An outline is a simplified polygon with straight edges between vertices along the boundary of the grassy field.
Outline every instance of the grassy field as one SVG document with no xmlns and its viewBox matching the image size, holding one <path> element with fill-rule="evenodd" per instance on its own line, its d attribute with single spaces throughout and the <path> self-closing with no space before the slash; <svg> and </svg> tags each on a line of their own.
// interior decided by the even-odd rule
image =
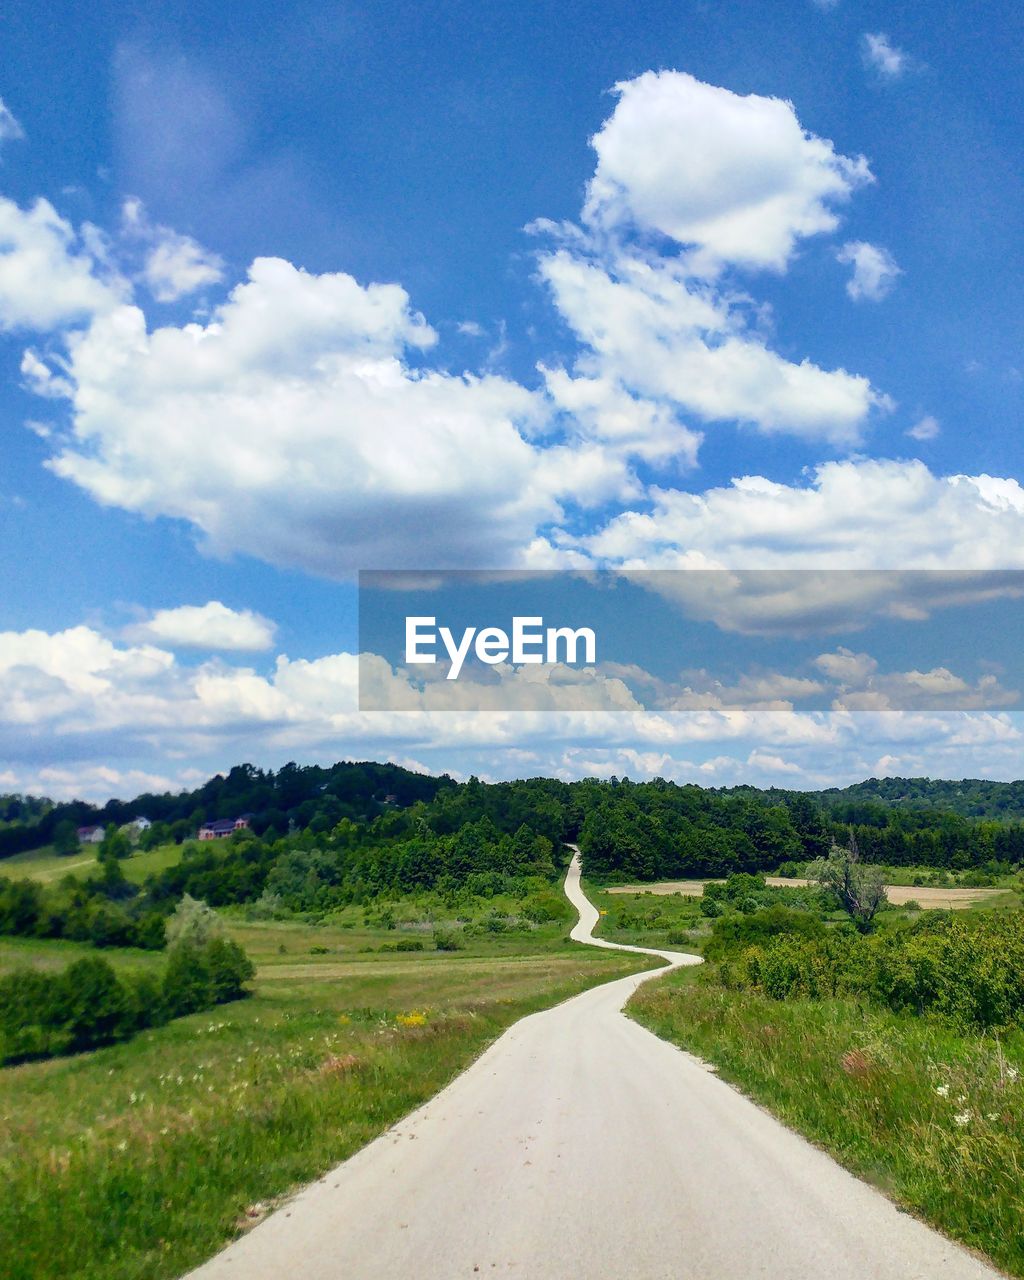
<svg viewBox="0 0 1024 1280">
<path fill-rule="evenodd" d="M 95 846 L 83 847 L 76 853 L 69 855 L 56 855 L 50 845 L 0 860 L 0 875 L 11 879 L 30 878 L 44 884 L 55 884 L 68 874 L 82 879 L 99 870 Z M 140 884 L 149 876 L 177 863 L 181 857 L 182 849 L 180 845 L 168 844 L 147 852 L 136 851 L 122 862 L 122 868 L 127 879 Z"/>
<path fill-rule="evenodd" d="M 253 997 L 143 1033 L 131 1042 L 77 1056 L 0 1070 L 0 1229 L 4 1280 L 154 1280 L 175 1277 L 260 1220 L 278 1198 L 339 1162 L 442 1087 L 511 1022 L 605 979 L 644 967 L 642 957 L 595 952 L 566 943 L 564 925 L 546 925 L 529 934 L 470 937 L 463 952 L 393 953 L 397 930 L 284 923 L 235 923 L 230 930 L 259 965 Z M 0 970 L 24 963 L 59 966 L 91 950 L 72 943 L 9 939 L 0 944 Z M 111 950 L 102 953 L 118 967 L 163 965 L 163 955 Z"/>
<path fill-rule="evenodd" d="M 962 1035 L 937 1022 L 842 1001 L 774 1000 L 748 992 L 727 991 L 701 982 L 693 971 L 681 970 L 641 988 L 626 1008 L 641 1024 L 715 1065 L 722 1076 L 888 1195 L 957 1240 L 983 1252 L 1014 1276 L 1024 1276 L 1024 1183 L 1020 1154 L 1024 1146 L 1024 1032 L 1002 1039 Z"/>
</svg>

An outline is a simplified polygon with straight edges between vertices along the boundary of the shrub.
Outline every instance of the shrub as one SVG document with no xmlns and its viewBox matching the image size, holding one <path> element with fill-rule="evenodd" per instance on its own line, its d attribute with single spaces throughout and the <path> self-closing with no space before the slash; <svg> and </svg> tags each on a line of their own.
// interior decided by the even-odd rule
<svg viewBox="0 0 1024 1280">
<path fill-rule="evenodd" d="M 214 937 L 207 944 L 205 950 L 205 962 L 209 974 L 212 1003 L 217 1004 L 239 999 L 246 994 L 244 984 L 254 976 L 255 970 L 251 960 L 237 942 L 225 937 Z"/>
<path fill-rule="evenodd" d="M 453 930 L 438 928 L 433 931 L 434 946 L 437 950 L 451 952 L 464 949 L 465 944 L 463 938 Z"/>
<path fill-rule="evenodd" d="M 125 1037 L 133 1030 L 133 1010 L 127 992 L 108 961 L 100 957 L 89 956 L 74 962 L 58 977 L 53 994 L 52 1023 L 66 1038 L 67 1048 L 73 1051 L 88 1049 Z"/>
<path fill-rule="evenodd" d="M 823 937 L 826 931 L 822 921 L 811 913 L 776 905 L 746 914 L 727 914 L 716 919 L 704 955 L 711 960 L 721 959 L 744 948 L 782 934 L 790 934 L 808 938 Z"/>
<path fill-rule="evenodd" d="M 51 975 L 37 970 L 22 967 L 0 978 L 0 1062 L 47 1054 L 50 1050 L 54 1021 L 55 978 Z"/>
</svg>

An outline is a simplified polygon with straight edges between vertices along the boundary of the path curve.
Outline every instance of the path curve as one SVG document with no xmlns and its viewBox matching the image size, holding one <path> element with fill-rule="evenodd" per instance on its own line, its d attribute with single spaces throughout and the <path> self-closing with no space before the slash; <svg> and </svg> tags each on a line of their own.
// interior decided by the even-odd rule
<svg viewBox="0 0 1024 1280">
<path fill-rule="evenodd" d="M 500 1275 L 529 1280 L 964 1280 L 993 1280 L 999 1273 L 913 1219 L 716 1077 L 708 1067 L 623 1016 L 621 1007 L 638 985 L 660 970 L 615 979 L 515 1024 L 446 1089 L 194 1272 L 193 1280 L 470 1280 Z M 570 936 L 591 946 L 618 947 L 591 934 L 600 916 L 581 890 L 576 852 L 564 888 L 581 916 Z M 681 953 L 630 947 L 676 965 L 700 962 Z"/>
</svg>

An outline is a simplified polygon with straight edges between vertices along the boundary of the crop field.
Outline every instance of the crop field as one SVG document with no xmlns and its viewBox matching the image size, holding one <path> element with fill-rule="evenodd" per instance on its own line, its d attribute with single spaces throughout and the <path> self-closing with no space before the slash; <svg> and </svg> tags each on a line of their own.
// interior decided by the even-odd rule
<svg viewBox="0 0 1024 1280">
<path fill-rule="evenodd" d="M 896 907 L 915 901 L 923 908 L 965 909 L 976 905 L 994 902 L 1007 905 L 1015 900 L 1007 889 L 996 887 L 974 887 L 958 886 L 945 888 L 929 886 L 895 885 L 886 885 L 887 898 Z M 706 880 L 678 880 L 606 887 L 604 891 L 612 895 L 640 895 L 701 897 Z M 765 881 L 768 885 L 783 888 L 806 888 L 811 882 L 805 879 L 768 876 Z"/>
</svg>

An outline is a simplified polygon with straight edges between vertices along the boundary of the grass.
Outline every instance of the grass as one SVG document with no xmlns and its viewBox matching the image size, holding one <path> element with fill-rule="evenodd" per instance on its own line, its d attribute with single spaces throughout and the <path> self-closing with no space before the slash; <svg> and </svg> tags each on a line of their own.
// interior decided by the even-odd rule
<svg viewBox="0 0 1024 1280">
<path fill-rule="evenodd" d="M 711 920 L 701 915 L 699 898 L 677 895 L 666 895 L 609 893 L 605 887 L 585 879 L 584 891 L 603 916 L 595 932 L 599 936 L 613 942 L 699 953 L 711 927 Z"/>
<path fill-rule="evenodd" d="M 747 992 L 727 991 L 700 980 L 699 974 L 684 969 L 638 989 L 626 1009 L 652 1031 L 714 1064 L 720 1074 L 787 1124 L 835 1156 L 847 1169 L 878 1186 L 897 1202 L 957 1240 L 984 1253 L 1013 1275 L 1024 1276 L 1024 1169 L 1024 1032 L 1017 1031 L 1003 1039 L 963 1035 L 938 1022 L 841 1001 L 775 1000 Z"/>
<path fill-rule="evenodd" d="M 157 1280 L 177 1276 L 262 1217 L 277 1199 L 341 1161 L 440 1089 L 514 1020 L 601 981 L 644 967 L 642 957 L 595 952 L 565 943 L 563 926 L 546 926 L 525 937 L 471 937 L 464 952 L 383 953 L 364 949 L 390 944 L 397 931 L 281 923 L 232 923 L 231 931 L 259 965 L 254 997 L 144 1033 L 131 1042 L 77 1056 L 0 1070 L 0 1232 L 5 1280 Z M 71 943 L 5 940 L 0 948 L 0 968 L 26 962 L 60 965 L 90 949 Z M 118 966 L 163 964 L 161 955 L 109 950 L 103 953 Z"/>
<path fill-rule="evenodd" d="M 99 870 L 95 846 L 84 846 L 72 855 L 57 855 L 49 845 L 41 848 L 14 855 L 0 860 L 0 875 L 11 879 L 30 878 L 44 884 L 55 884 L 69 874 L 80 880 Z M 140 885 L 149 875 L 157 873 L 180 861 L 183 847 L 172 843 L 145 852 L 137 850 L 121 863 L 126 878 Z"/>
</svg>

